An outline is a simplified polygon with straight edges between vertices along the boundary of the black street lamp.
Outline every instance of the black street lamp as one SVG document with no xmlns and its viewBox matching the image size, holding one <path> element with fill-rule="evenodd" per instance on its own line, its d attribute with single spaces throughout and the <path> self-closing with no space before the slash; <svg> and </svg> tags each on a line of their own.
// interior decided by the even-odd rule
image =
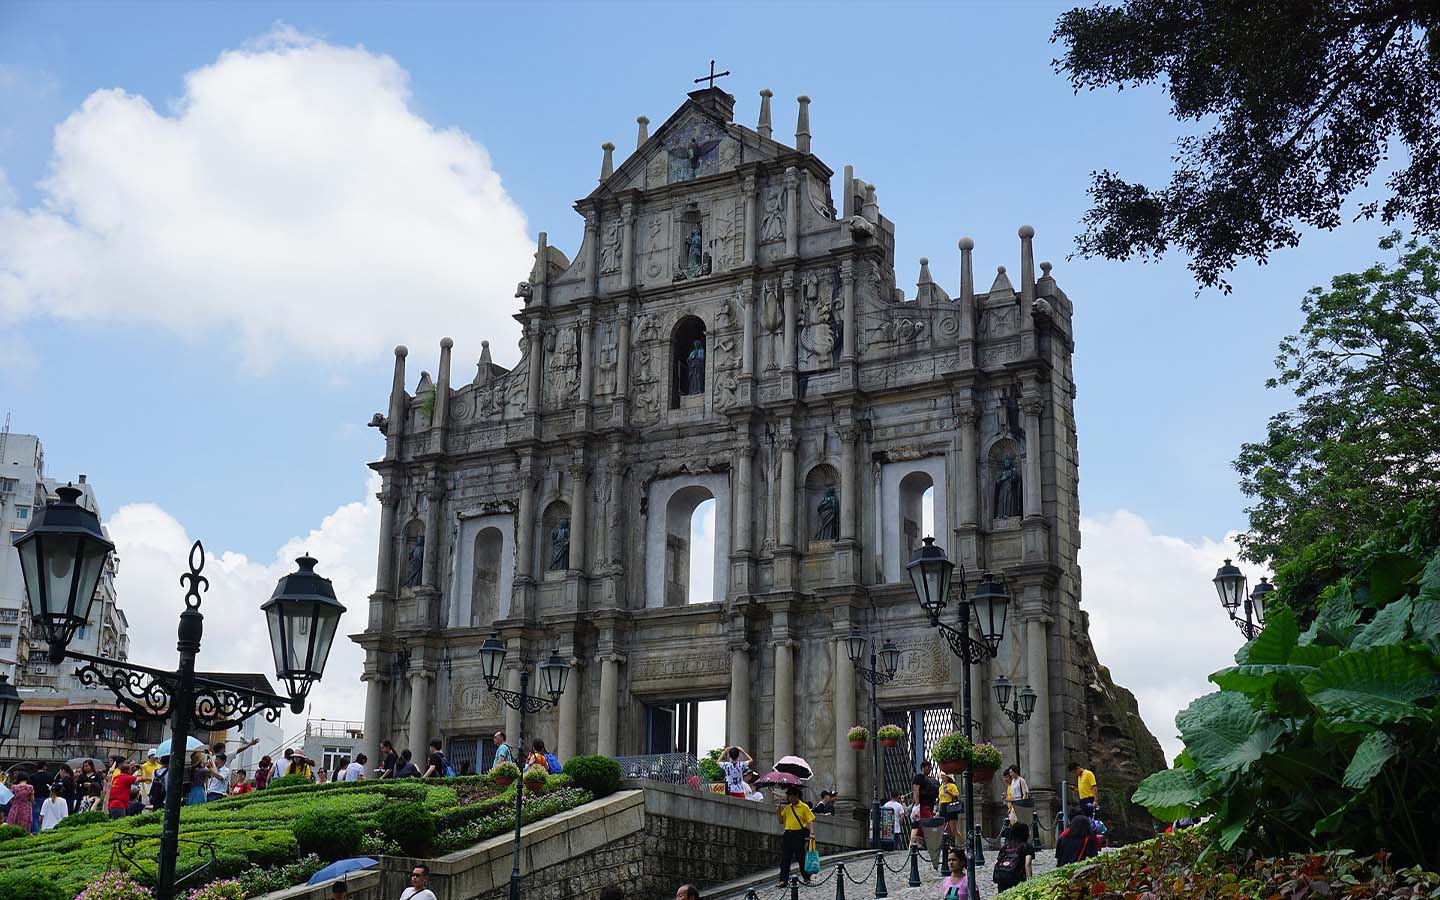
<svg viewBox="0 0 1440 900">
<path fill-rule="evenodd" d="M 983 574 L 972 599 L 968 598 L 964 568 L 960 566 L 959 579 L 958 628 L 942 622 L 940 617 L 948 604 L 952 576 L 956 567 L 930 537 L 926 537 L 906 567 L 920 604 L 926 613 L 931 626 L 937 629 L 962 664 L 962 714 L 966 739 L 974 741 L 971 695 L 971 666 L 998 656 L 998 647 L 1004 635 L 1004 628 L 1010 597 L 1005 587 L 988 572 Z M 973 774 L 967 771 L 965 806 L 967 849 L 966 858 L 970 900 L 979 900 L 976 867 L 981 851 L 981 840 L 974 821 L 975 796 Z M 972 628 L 978 633 L 978 638 L 970 636 Z"/>
<path fill-rule="evenodd" d="M 877 667 L 877 653 L 874 641 L 868 630 L 863 631 L 853 627 L 846 639 L 847 653 L 857 673 L 870 684 L 870 721 L 871 745 L 871 831 L 872 849 L 880 848 L 880 801 L 879 796 L 880 778 L 877 685 L 893 680 L 898 669 L 900 651 L 893 641 L 886 639 L 878 652 L 879 662 Z M 868 648 L 868 667 L 861 664 Z"/>
<path fill-rule="evenodd" d="M 488 689 L 502 699 L 505 704 L 520 713 L 517 745 L 524 754 L 524 724 L 526 714 L 537 712 L 556 705 L 565 688 L 569 673 L 569 666 L 556 650 L 538 666 L 541 682 L 548 699 L 529 695 L 529 683 L 535 660 L 522 657 L 520 663 L 520 691 L 516 692 L 496 686 L 502 671 L 507 650 L 506 643 L 499 639 L 498 633 L 493 633 L 482 645 L 480 652 L 482 675 Z M 515 804 L 515 828 L 513 842 L 513 860 L 509 896 L 510 900 L 521 900 L 521 874 L 520 870 L 522 815 L 524 780 L 522 776 L 517 780 Z"/>
<path fill-rule="evenodd" d="M 9 683 L 7 674 L 0 674 L 0 745 L 3 745 L 10 735 L 18 718 L 19 709 L 22 701 L 15 687 Z"/>
<path fill-rule="evenodd" d="M 289 698 L 195 675 L 195 663 L 203 632 L 200 595 L 209 585 L 202 572 L 206 556 L 199 540 L 191 546 L 188 572 L 180 576 L 186 590 L 178 631 L 179 666 L 172 672 L 67 650 L 76 629 L 88 621 L 98 583 L 113 545 L 103 534 L 96 513 L 76 503 L 82 492 L 68 485 L 33 518 L 30 528 L 16 539 L 31 615 L 49 643 L 48 659 L 58 664 L 67 658 L 85 663 L 74 672 L 83 685 L 108 687 L 119 703 L 141 718 L 171 720 L 171 761 L 166 774 L 166 799 L 156 875 L 157 900 L 172 900 L 179 885 L 199 873 L 199 869 L 176 878 L 181 804 L 185 793 L 184 748 L 192 730 L 225 731 L 260 713 L 274 723 L 284 707 L 302 713 L 310 687 L 320 678 L 344 608 L 336 599 L 332 584 L 314 572 L 315 560 L 307 556 L 297 560 L 299 571 L 281 578 L 265 607 L 278 677 L 293 693 Z M 0 685 L 0 714 L 6 702 L 5 685 Z"/>
<path fill-rule="evenodd" d="M 1247 585 L 1246 576 L 1226 558 L 1212 580 L 1216 588 L 1222 606 L 1247 640 L 1253 640 L 1262 630 L 1269 597 L 1275 588 L 1265 577 L 1247 594 L 1245 589 Z M 1244 618 L 1238 614 L 1243 605 Z"/>
<path fill-rule="evenodd" d="M 995 680 L 992 687 L 997 704 L 1005 715 L 1015 726 L 1015 765 L 1020 766 L 1020 725 L 1026 723 L 1033 715 L 1039 696 L 1028 683 L 1018 692 L 1014 691 L 1013 686 L 1003 674 Z M 1011 706 L 1012 695 L 1015 701 Z"/>
</svg>

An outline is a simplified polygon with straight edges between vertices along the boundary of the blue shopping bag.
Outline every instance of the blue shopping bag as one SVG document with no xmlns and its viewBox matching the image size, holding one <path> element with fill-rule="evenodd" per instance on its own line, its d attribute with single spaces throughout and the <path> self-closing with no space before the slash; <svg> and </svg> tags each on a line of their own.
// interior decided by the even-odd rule
<svg viewBox="0 0 1440 900">
<path fill-rule="evenodd" d="M 803 872 L 808 875 L 816 875 L 820 870 L 820 855 L 817 850 L 815 840 L 812 835 L 809 841 L 808 849 L 803 864 Z"/>
</svg>

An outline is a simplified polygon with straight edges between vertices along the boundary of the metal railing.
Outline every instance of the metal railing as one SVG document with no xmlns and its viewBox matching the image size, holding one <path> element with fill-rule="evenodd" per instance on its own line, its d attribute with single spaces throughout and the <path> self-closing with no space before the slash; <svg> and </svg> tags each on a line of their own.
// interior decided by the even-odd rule
<svg viewBox="0 0 1440 900">
<path fill-rule="evenodd" d="M 620 764 L 622 777 L 629 778 L 641 778 L 675 784 L 687 784 L 691 777 L 699 776 L 699 762 L 695 756 L 687 753 L 669 753 L 615 757 L 615 761 Z"/>
</svg>

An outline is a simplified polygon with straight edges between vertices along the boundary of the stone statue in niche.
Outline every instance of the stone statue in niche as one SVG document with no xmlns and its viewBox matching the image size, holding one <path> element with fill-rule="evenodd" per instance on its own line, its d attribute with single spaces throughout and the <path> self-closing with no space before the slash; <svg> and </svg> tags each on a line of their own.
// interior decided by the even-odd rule
<svg viewBox="0 0 1440 900">
<path fill-rule="evenodd" d="M 423 577 L 424 547 L 424 533 L 418 533 L 412 537 L 408 543 L 407 552 L 407 567 L 403 587 L 420 587 Z"/>
<path fill-rule="evenodd" d="M 785 236 L 785 216 L 784 212 L 785 198 L 785 193 L 782 188 L 766 193 L 760 231 L 760 238 L 762 242 L 767 242 L 783 240 Z"/>
<path fill-rule="evenodd" d="M 548 569 L 554 571 L 567 569 L 570 545 L 570 527 L 568 518 L 560 520 L 552 530 L 550 535 L 551 551 Z"/>
<path fill-rule="evenodd" d="M 766 370 L 778 370 L 777 336 L 783 324 L 783 314 L 777 286 L 774 281 L 766 281 L 762 287 L 761 324 L 771 339 L 766 342 L 769 349 Z"/>
<path fill-rule="evenodd" d="M 1013 386 L 1006 390 L 1002 398 L 1002 407 L 1004 420 L 1001 424 L 1002 431 L 1012 437 L 1023 440 L 1024 434 L 1021 422 L 1020 399 L 1020 391 L 1018 386 Z"/>
<path fill-rule="evenodd" d="M 699 273 L 702 261 L 703 251 L 703 238 L 700 224 L 696 223 L 692 228 L 686 240 L 687 268 L 692 277 Z"/>
<path fill-rule="evenodd" d="M 817 506 L 818 526 L 815 533 L 815 540 L 835 541 L 839 538 L 838 522 L 839 506 L 834 487 L 828 487 Z"/>
<path fill-rule="evenodd" d="M 681 394 L 688 396 L 703 394 L 704 390 L 705 370 L 705 351 L 703 341 L 695 340 L 692 347 L 685 359 Z"/>
<path fill-rule="evenodd" d="M 995 481 L 994 518 L 1007 518 L 1022 516 L 1023 508 L 1021 475 L 1014 455 L 1007 455 L 1001 459 Z"/>
<path fill-rule="evenodd" d="M 600 251 L 600 262 L 599 269 L 602 274 L 618 272 L 621 266 L 622 225 L 619 219 L 609 221 L 606 225 L 603 239 Z"/>
<path fill-rule="evenodd" d="M 735 320 L 732 307 L 729 300 L 722 298 L 718 304 L 715 320 L 717 330 L 727 330 L 732 329 L 735 325 Z"/>
</svg>

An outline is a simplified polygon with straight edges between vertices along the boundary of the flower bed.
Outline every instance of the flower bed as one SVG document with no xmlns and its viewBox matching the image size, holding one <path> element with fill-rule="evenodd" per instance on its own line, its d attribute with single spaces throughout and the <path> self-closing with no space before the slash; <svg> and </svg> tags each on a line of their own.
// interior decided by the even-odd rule
<svg viewBox="0 0 1440 900">
<path fill-rule="evenodd" d="M 236 878 L 248 897 L 303 881 L 328 861 L 312 856 L 302 859 L 292 826 L 304 815 L 320 812 L 351 816 L 363 829 L 359 852 L 398 852 L 397 835 L 383 833 L 380 810 L 406 804 L 423 811 L 423 824 L 433 824 L 433 838 L 425 835 L 432 853 L 450 852 L 513 827 L 514 787 L 502 790 L 486 775 L 422 781 L 411 780 L 279 786 L 182 810 L 179 871 L 186 871 L 208 859 L 208 852 L 192 840 L 216 844 L 216 863 L 206 872 L 215 880 Z M 158 812 L 119 820 L 88 821 L 6 841 L 0 856 L 0 880 L 12 873 L 29 873 L 49 880 L 63 889 L 65 897 L 73 897 L 110 867 L 115 835 L 122 831 L 142 836 L 134 855 L 153 864 L 162 827 Z M 522 819 L 528 823 L 589 801 L 590 793 L 572 786 L 569 775 L 547 776 L 543 796 L 527 796 Z M 143 873 L 132 872 L 141 881 L 149 877 Z"/>
</svg>

